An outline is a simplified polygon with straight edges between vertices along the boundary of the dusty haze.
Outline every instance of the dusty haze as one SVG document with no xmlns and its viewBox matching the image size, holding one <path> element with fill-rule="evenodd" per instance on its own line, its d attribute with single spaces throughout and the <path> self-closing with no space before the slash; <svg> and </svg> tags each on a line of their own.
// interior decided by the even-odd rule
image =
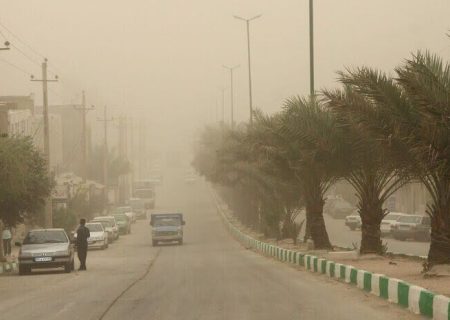
<svg viewBox="0 0 450 320">
<path fill-rule="evenodd" d="M 307 94 L 309 89 L 308 70 L 308 4 L 306 0 L 262 1 L 172 0 L 168 1 L 136 0 L 131 1 L 81 0 L 77 2 L 54 0 L 5 1 L 1 0 L 0 21 L 38 51 L 49 58 L 49 68 L 61 77 L 61 83 L 51 85 L 50 103 L 72 103 L 80 101 L 80 90 L 86 89 L 89 103 L 100 107 L 106 104 L 113 108 L 115 114 L 147 114 L 152 126 L 170 128 L 169 133 L 175 127 L 185 134 L 201 124 L 215 119 L 215 103 L 221 103 L 220 86 L 228 86 L 228 73 L 221 65 L 241 64 L 236 73 L 236 119 L 240 121 L 248 118 L 248 95 L 245 28 L 243 23 L 232 18 L 233 13 L 243 16 L 262 14 L 262 18 L 252 22 L 252 44 L 254 105 L 268 112 L 276 111 L 286 97 L 296 94 Z M 450 2 L 444 0 L 346 1 L 322 0 L 315 3 L 316 89 L 334 86 L 335 71 L 347 66 L 366 64 L 389 70 L 410 53 L 418 49 L 427 48 L 445 57 L 450 54 L 450 41 L 445 35 L 449 27 Z M 29 81 L 28 73 L 39 75 L 40 69 L 15 50 L 0 55 L 0 70 L 2 77 L 1 95 L 35 93 L 37 105 L 41 104 L 41 86 Z M 7 37 L 39 63 L 43 59 L 19 43 L 12 37 Z M 5 64 L 4 59 L 22 68 L 24 73 Z M 226 93 L 226 107 L 230 96 Z M 229 118 L 229 107 L 225 116 Z"/>
</svg>

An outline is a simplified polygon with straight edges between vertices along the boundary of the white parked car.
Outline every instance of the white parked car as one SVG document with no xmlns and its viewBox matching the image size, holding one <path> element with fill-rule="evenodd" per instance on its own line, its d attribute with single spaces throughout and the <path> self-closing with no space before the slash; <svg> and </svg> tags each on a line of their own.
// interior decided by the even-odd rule
<svg viewBox="0 0 450 320">
<path fill-rule="evenodd" d="M 108 233 L 100 222 L 90 222 L 85 225 L 89 230 L 90 234 L 90 236 L 88 239 L 88 248 L 90 249 L 95 248 L 99 248 L 103 250 L 107 248 L 108 248 L 109 244 L 108 239 Z M 74 236 L 75 240 L 77 238 L 77 234 L 75 231 Z"/>
<path fill-rule="evenodd" d="M 352 231 L 358 228 L 361 228 L 362 223 L 361 218 L 359 215 L 360 214 L 354 214 L 347 216 L 345 219 L 345 225 L 349 227 Z"/>
<path fill-rule="evenodd" d="M 408 215 L 404 213 L 394 212 L 390 212 L 392 213 L 387 214 L 382 221 L 380 227 L 381 235 L 383 236 L 387 236 L 392 234 L 392 230 L 397 223 L 398 219 L 403 216 Z"/>
<path fill-rule="evenodd" d="M 111 243 L 119 238 L 119 229 L 115 219 L 113 216 L 98 216 L 100 217 L 96 217 L 90 222 L 100 222 L 108 233 L 109 238 L 109 242 Z"/>
</svg>

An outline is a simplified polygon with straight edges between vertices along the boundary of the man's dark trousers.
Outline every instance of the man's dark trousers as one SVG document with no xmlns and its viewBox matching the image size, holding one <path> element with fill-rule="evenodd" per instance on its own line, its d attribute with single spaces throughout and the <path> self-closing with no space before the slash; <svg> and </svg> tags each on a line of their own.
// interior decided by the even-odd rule
<svg viewBox="0 0 450 320">
<path fill-rule="evenodd" d="M 86 265 L 87 251 L 88 247 L 83 245 L 77 247 L 77 250 L 78 256 L 80 263 L 80 270 L 86 270 Z"/>
</svg>

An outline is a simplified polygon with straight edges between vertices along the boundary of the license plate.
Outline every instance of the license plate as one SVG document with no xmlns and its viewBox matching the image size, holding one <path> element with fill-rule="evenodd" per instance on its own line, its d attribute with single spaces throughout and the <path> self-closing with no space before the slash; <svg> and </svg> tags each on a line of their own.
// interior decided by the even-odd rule
<svg viewBox="0 0 450 320">
<path fill-rule="evenodd" d="M 37 262 L 45 262 L 52 261 L 52 257 L 36 257 L 33 259 Z"/>
</svg>

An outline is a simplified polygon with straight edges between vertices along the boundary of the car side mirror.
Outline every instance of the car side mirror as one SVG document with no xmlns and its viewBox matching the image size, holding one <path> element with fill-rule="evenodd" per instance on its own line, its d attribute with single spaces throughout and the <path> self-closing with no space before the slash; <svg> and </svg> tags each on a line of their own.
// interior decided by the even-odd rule
<svg viewBox="0 0 450 320">
<path fill-rule="evenodd" d="M 15 242 L 15 246 L 20 247 L 22 246 L 22 243 L 17 241 Z"/>
</svg>

